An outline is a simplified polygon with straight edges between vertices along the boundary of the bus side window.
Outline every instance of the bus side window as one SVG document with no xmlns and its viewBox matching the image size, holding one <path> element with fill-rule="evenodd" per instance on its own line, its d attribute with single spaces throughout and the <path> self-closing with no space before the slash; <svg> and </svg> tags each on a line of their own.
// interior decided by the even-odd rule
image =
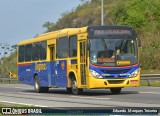
<svg viewBox="0 0 160 116">
<path fill-rule="evenodd" d="M 27 44 L 25 47 L 25 61 L 27 62 L 32 60 L 32 44 Z"/>
<path fill-rule="evenodd" d="M 68 37 L 63 37 L 56 40 L 56 50 L 57 56 L 55 57 L 60 58 L 67 58 L 69 53 L 69 41 Z"/>
<path fill-rule="evenodd" d="M 39 60 L 40 56 L 39 57 L 40 51 L 40 43 L 38 41 L 37 43 L 33 43 L 32 57 L 32 60 L 35 61 Z"/>
<path fill-rule="evenodd" d="M 40 60 L 46 60 L 46 49 L 47 45 L 46 41 L 42 41 L 40 44 Z"/>
<path fill-rule="evenodd" d="M 69 40 L 69 49 L 70 47 L 69 52 L 69 57 L 76 57 L 77 55 L 77 36 L 71 36 Z"/>
</svg>

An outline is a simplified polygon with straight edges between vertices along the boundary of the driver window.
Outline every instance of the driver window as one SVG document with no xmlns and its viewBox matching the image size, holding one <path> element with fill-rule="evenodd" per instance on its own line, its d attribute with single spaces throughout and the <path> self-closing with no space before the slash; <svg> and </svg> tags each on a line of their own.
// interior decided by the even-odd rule
<svg viewBox="0 0 160 116">
<path fill-rule="evenodd" d="M 128 43 L 127 47 L 128 49 L 128 53 L 134 53 L 134 44 L 133 40 L 129 42 Z"/>
</svg>

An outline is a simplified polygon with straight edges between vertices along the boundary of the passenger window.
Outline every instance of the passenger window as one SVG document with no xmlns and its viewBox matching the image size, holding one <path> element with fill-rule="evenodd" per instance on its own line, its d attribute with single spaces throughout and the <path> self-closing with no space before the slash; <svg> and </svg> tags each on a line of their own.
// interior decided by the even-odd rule
<svg viewBox="0 0 160 116">
<path fill-rule="evenodd" d="M 41 42 L 40 47 L 40 60 L 46 60 L 46 48 L 47 44 L 46 41 L 42 41 L 44 42 Z"/>
<path fill-rule="evenodd" d="M 64 38 L 57 39 L 56 42 L 57 47 L 56 48 L 56 54 L 57 52 L 56 57 L 59 58 L 67 58 L 69 55 L 69 41 L 68 37 L 62 37 Z"/>
<path fill-rule="evenodd" d="M 27 44 L 25 47 L 25 61 L 31 61 L 31 55 L 32 51 L 31 53 L 32 49 L 32 44 Z"/>
</svg>

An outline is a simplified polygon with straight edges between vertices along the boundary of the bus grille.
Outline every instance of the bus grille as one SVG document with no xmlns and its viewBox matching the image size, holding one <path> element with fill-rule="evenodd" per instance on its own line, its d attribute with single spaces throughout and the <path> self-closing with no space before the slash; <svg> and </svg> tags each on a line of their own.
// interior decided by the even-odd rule
<svg viewBox="0 0 160 116">
<path fill-rule="evenodd" d="M 124 80 L 108 80 L 108 83 L 111 84 L 123 84 L 124 82 Z"/>
<path fill-rule="evenodd" d="M 101 69 L 103 70 L 99 70 L 106 74 L 122 74 L 126 73 L 130 71 L 130 69 L 122 70 L 107 70 Z"/>
</svg>

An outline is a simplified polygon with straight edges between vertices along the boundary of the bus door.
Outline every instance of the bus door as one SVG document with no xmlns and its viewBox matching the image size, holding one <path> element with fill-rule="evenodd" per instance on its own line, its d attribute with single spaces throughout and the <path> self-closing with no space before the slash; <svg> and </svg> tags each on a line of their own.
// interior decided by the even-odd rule
<svg viewBox="0 0 160 116">
<path fill-rule="evenodd" d="M 49 75 L 48 80 L 49 78 L 49 84 L 53 86 L 56 85 L 55 82 L 55 45 L 49 45 L 50 57 L 50 66 Z"/>
<path fill-rule="evenodd" d="M 79 54 L 80 52 L 79 59 L 80 59 L 79 62 L 80 60 L 79 64 L 80 74 L 80 78 L 81 86 L 84 86 L 85 87 L 87 82 L 86 81 L 86 59 L 87 61 L 86 56 L 86 41 L 84 40 L 80 41 L 79 42 L 79 49 L 80 47 L 79 51 L 80 49 Z"/>
</svg>

